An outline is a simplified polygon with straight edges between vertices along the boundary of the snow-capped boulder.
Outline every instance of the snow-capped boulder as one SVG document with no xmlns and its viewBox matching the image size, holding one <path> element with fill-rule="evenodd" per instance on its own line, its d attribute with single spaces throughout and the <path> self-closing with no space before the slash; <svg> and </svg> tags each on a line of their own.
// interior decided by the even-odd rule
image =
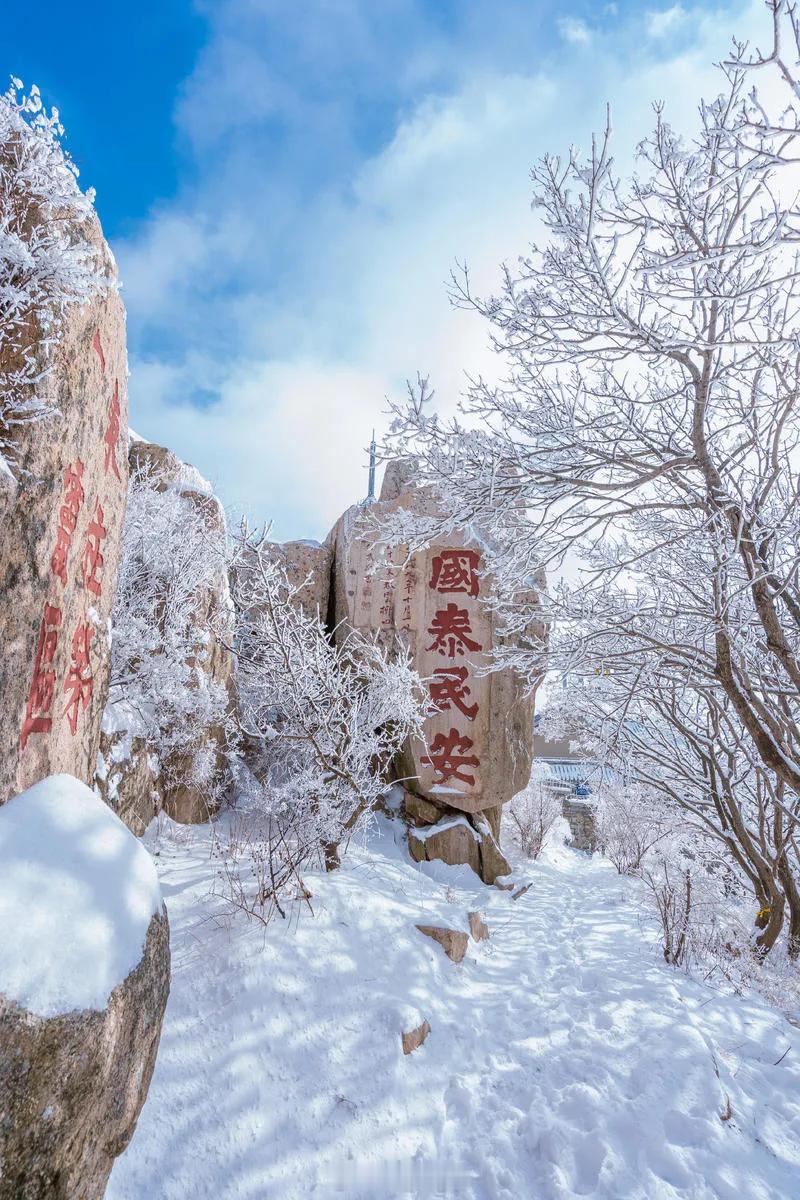
<svg viewBox="0 0 800 1200">
<path fill-rule="evenodd" d="M 56 775 L 41 781 L 0 808 L 0 1178 L 1 1200 L 101 1200 L 113 1162 L 130 1140 L 150 1085 L 169 988 L 170 960 L 168 924 L 153 863 L 143 846 L 97 796 L 73 776 Z"/>
<path fill-rule="evenodd" d="M 440 860 L 449 865 L 468 864 L 476 874 L 481 875 L 480 836 L 464 814 L 454 814 L 453 816 L 429 827 L 409 830 L 408 837 L 409 851 L 416 862 Z"/>
<path fill-rule="evenodd" d="M 108 682 L 109 656 L 108 622 L 114 600 L 127 481 L 127 363 L 124 307 L 115 288 L 116 267 L 94 215 L 76 231 L 97 258 L 100 290 L 85 303 L 68 306 L 54 341 L 40 331 L 38 356 L 40 368 L 48 370 L 36 390 L 49 417 L 15 427 L 14 487 L 3 490 L 0 499 L 0 588 L 4 599 L 0 613 L 0 696 L 0 803 L 47 775 L 64 770 L 86 781 L 92 779 Z"/>
<path fill-rule="evenodd" d="M 429 1022 L 426 1018 L 417 1026 L 411 1030 L 402 1032 L 401 1038 L 402 1044 L 403 1054 L 408 1055 L 412 1053 L 416 1050 L 424 1043 L 431 1031 L 431 1027 Z"/>
</svg>

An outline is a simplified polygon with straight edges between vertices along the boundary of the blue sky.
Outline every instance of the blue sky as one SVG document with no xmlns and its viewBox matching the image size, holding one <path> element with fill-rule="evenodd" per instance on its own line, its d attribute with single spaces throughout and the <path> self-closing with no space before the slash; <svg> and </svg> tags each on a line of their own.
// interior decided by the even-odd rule
<svg viewBox="0 0 800 1200">
<path fill-rule="evenodd" d="M 492 288 L 499 262 L 523 251 L 536 230 L 529 203 L 528 167 L 544 151 L 584 144 L 612 100 L 619 162 L 625 166 L 649 119 L 648 100 L 667 98 L 675 123 L 689 125 L 697 97 L 714 89 L 711 63 L 725 53 L 731 34 L 767 38 L 761 0 L 720 3 L 580 3 L 556 5 L 530 0 L 166 0 L 135 5 L 83 3 L 79 10 L 45 1 L 27 14 L 20 4 L 3 16 L 8 72 L 39 85 L 47 102 L 59 106 L 84 185 L 96 187 L 98 211 L 120 266 L 129 322 L 131 422 L 139 433 L 175 448 L 214 482 L 232 515 L 274 520 L 276 537 L 323 537 L 342 509 L 365 493 L 365 448 L 373 425 L 383 426 L 386 402 L 419 369 L 431 373 L 442 406 L 455 404 L 465 370 L 493 370 L 483 328 L 448 305 L 445 282 L 455 258 L 467 260 L 480 287 Z"/>
</svg>

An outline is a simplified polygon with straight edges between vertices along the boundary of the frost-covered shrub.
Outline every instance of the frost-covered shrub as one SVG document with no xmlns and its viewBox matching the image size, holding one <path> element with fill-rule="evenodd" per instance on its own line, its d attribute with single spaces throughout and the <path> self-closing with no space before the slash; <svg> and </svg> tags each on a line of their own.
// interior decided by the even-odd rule
<svg viewBox="0 0 800 1200">
<path fill-rule="evenodd" d="M 364 823 L 387 786 L 390 765 L 408 737 L 421 733 L 426 698 L 420 680 L 403 654 L 391 656 L 386 649 L 355 632 L 339 642 L 332 641 L 316 616 L 307 614 L 298 603 L 299 588 L 291 584 L 282 565 L 271 558 L 265 538 L 243 530 L 233 576 L 237 619 L 236 656 L 240 719 L 249 765 L 239 801 L 239 812 L 253 817 L 228 851 L 228 862 L 240 860 L 233 877 L 239 881 L 243 870 L 251 873 L 264 904 L 278 903 L 282 890 L 304 867 L 324 863 L 329 870 L 338 865 L 340 849 Z"/>
<path fill-rule="evenodd" d="M 660 801 L 648 790 L 634 786 L 607 784 L 601 790 L 596 812 L 598 848 L 613 864 L 620 874 L 636 874 L 640 872 L 648 852 L 667 835 L 675 820 L 666 815 L 664 801 Z"/>
<path fill-rule="evenodd" d="M 168 786 L 192 785 L 212 800 L 217 780 L 217 742 L 203 737 L 208 730 L 224 731 L 228 718 L 229 699 L 226 687 L 212 678 L 208 670 L 213 635 L 209 627 L 209 601 L 225 578 L 227 554 L 225 530 L 209 527 L 201 511 L 158 471 L 150 467 L 137 469 L 130 478 L 117 597 L 112 617 L 112 661 L 107 725 L 143 739 L 158 762 L 163 781 Z"/>
<path fill-rule="evenodd" d="M 547 771 L 541 764 L 535 763 L 528 786 L 511 799 L 505 810 L 512 832 L 512 836 L 526 856 L 535 859 L 539 857 L 548 833 L 557 819 L 561 816 L 561 798 L 554 790 Z"/>
<path fill-rule="evenodd" d="M 720 857 L 713 843 L 699 834 L 691 844 L 685 841 L 685 831 L 683 837 L 665 836 L 654 850 L 646 852 L 638 872 L 645 886 L 648 902 L 658 917 L 664 958 L 667 963 L 707 974 L 718 971 L 727 976 L 732 962 L 744 953 L 751 958 L 754 949 L 752 933 L 748 933 L 744 888 L 732 864 Z"/>
<path fill-rule="evenodd" d="M 93 193 L 79 190 L 77 170 L 60 143 L 64 132 L 56 109 L 48 114 L 35 87 L 25 96 L 17 79 L 0 98 L 0 474 L 12 475 L 16 468 L 15 436 L 19 426 L 53 415 L 49 400 L 41 394 L 41 385 L 47 373 L 47 351 L 58 338 L 64 312 L 70 304 L 87 301 L 108 286 L 94 247 L 86 240 L 85 223 L 93 214 Z"/>
</svg>

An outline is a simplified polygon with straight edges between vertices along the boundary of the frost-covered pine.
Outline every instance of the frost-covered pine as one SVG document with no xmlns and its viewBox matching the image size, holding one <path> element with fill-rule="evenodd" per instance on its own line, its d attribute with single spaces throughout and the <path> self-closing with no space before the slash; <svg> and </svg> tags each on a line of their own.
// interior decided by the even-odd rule
<svg viewBox="0 0 800 1200">
<path fill-rule="evenodd" d="M 93 193 L 80 191 L 76 168 L 62 147 L 63 128 L 57 111 L 46 112 L 36 86 L 23 95 L 21 82 L 15 79 L 0 98 L 0 474 L 13 475 L 16 469 L 15 437 L 19 426 L 54 415 L 50 403 L 40 390 L 48 370 L 48 348 L 58 337 L 62 317 L 68 305 L 89 300 L 109 284 L 85 235 L 85 223 L 93 215 Z"/>
</svg>

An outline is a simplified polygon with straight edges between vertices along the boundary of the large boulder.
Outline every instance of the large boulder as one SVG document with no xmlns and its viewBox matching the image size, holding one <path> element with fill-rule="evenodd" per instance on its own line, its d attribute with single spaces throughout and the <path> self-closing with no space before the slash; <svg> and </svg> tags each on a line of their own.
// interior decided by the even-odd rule
<svg viewBox="0 0 800 1200">
<path fill-rule="evenodd" d="M 109 665 L 109 619 L 114 599 L 127 485 L 127 366 L 124 309 L 116 289 L 116 268 L 94 217 L 83 232 L 97 258 L 106 287 L 86 304 L 68 307 L 55 343 L 42 331 L 40 342 L 41 367 L 48 371 L 39 385 L 39 395 L 51 415 L 48 419 L 18 426 L 14 436 L 17 454 L 16 481 L 0 495 L 0 640 L 3 650 L 0 660 L 0 804 L 41 777 L 64 770 L 87 782 L 92 779 L 107 689 Z"/>
<path fill-rule="evenodd" d="M 47 778 L 0 808 L 0 1033 L 0 1200 L 101 1200 L 114 1160 L 129 1142 L 148 1091 L 169 990 L 169 931 L 152 859 L 119 819 L 83 783 L 63 775 Z"/>
</svg>

